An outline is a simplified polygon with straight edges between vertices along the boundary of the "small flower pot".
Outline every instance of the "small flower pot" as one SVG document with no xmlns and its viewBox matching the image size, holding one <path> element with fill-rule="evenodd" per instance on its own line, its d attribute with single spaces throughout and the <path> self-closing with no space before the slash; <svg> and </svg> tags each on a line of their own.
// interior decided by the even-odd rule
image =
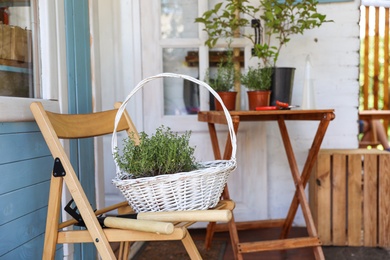
<svg viewBox="0 0 390 260">
<path fill-rule="evenodd" d="M 247 91 L 248 96 L 249 110 L 256 110 L 256 107 L 260 107 L 269 106 L 270 102 L 271 91 Z"/>
<path fill-rule="evenodd" d="M 236 102 L 236 100 L 237 92 L 232 91 L 234 92 L 217 92 L 221 98 L 224 103 L 225 107 L 230 111 L 235 110 Z M 220 111 L 222 111 L 223 110 L 221 105 L 214 97 L 215 110 Z"/>
</svg>

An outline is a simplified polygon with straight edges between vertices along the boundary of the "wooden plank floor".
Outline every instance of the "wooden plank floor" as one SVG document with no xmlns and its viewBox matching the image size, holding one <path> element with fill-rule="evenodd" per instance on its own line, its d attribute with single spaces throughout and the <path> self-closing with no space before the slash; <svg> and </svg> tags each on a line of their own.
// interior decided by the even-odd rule
<svg viewBox="0 0 390 260">
<path fill-rule="evenodd" d="M 323 249 L 326 260 L 383 260 L 390 260 L 390 248 L 386 249 L 374 247 L 342 247 L 324 246 Z M 315 259 L 311 248 L 302 248 L 300 249 L 296 249 L 284 251 L 273 251 L 257 253 L 251 253 L 243 254 L 244 260 L 256 260 L 260 259 L 273 260 L 310 260 Z M 276 228 L 270 228 L 268 229 L 261 229 L 255 230 L 239 231 L 239 237 L 241 242 L 247 242 L 260 240 L 268 240 L 277 238 L 280 232 L 280 230 Z M 184 251 L 182 255 L 175 257 L 161 254 L 165 251 L 154 244 L 153 250 L 148 251 L 148 259 L 177 260 L 189 259 L 182 246 L 183 245 L 179 242 L 174 245 L 169 245 L 169 250 L 179 250 Z M 216 257 L 212 259 L 204 259 L 207 260 L 233 260 L 234 258 L 229 236 L 228 232 L 215 233 L 214 240 L 226 241 L 226 248 L 223 258 Z M 203 241 L 199 244 L 198 242 L 198 249 L 201 250 L 205 236 L 205 229 L 189 229 L 191 235 L 194 241 Z M 290 233 L 290 237 L 302 237 L 307 236 L 306 228 L 297 227 L 293 227 Z M 215 250 L 217 251 L 208 253 L 208 255 L 220 255 L 220 251 L 217 247 L 210 250 Z M 139 259 L 145 259 L 145 257 L 140 257 Z M 117 248 L 118 244 L 114 246 Z M 142 250 L 138 253 L 141 254 Z"/>
<path fill-rule="evenodd" d="M 339 247 L 327 246 L 322 248 L 326 259 L 334 260 L 363 260 L 367 259 L 374 260 L 390 260 L 390 248 L 386 249 L 374 247 L 371 248 L 367 247 Z M 300 249 L 282 251 L 274 251 L 255 253 L 251 253 L 243 254 L 244 260 L 256 260 L 260 259 L 275 260 L 310 260 L 314 259 L 313 249 L 309 248 L 302 248 Z M 280 229 L 276 228 L 271 228 L 265 229 L 239 231 L 239 236 L 240 242 L 247 242 L 259 240 L 269 240 L 277 238 L 280 233 Z M 214 239 L 218 239 L 227 241 L 227 246 L 223 260 L 233 260 L 234 258 L 229 236 L 228 232 L 215 233 Z M 307 236 L 306 228 L 298 227 L 293 227 L 290 233 L 290 237 L 303 237 Z M 205 235 L 205 229 L 189 229 L 193 239 L 204 239 Z"/>
</svg>

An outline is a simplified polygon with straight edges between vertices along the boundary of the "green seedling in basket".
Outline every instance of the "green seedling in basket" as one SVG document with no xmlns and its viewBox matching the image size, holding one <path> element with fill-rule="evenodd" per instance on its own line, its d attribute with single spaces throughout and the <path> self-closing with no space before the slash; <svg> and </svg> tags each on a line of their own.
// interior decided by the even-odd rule
<svg viewBox="0 0 390 260">
<path fill-rule="evenodd" d="M 195 149 L 189 145 L 189 141 L 191 132 L 187 131 L 183 134 L 173 133 L 169 127 L 160 126 L 162 127 L 157 128 L 155 135 L 149 136 L 144 132 L 140 132 L 140 141 L 139 145 L 136 145 L 131 136 L 124 140 L 124 145 L 121 155 L 118 148 L 115 149 L 114 157 L 117 162 L 120 169 L 125 173 L 126 178 L 133 178 L 148 177 L 166 174 L 171 174 L 181 172 L 187 172 L 197 169 L 197 165 L 194 153 Z"/>
</svg>

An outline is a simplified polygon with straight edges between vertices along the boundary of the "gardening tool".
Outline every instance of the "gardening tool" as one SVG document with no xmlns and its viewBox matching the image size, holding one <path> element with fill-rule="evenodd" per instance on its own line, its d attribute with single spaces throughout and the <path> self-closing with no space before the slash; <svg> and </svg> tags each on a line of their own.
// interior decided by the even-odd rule
<svg viewBox="0 0 390 260">
<path fill-rule="evenodd" d="M 97 217 L 99 224 L 103 227 L 108 227 L 113 228 L 134 230 L 139 231 L 150 232 L 154 232 L 160 234 L 172 234 L 174 230 L 174 227 L 172 223 L 155 221 L 153 220 L 144 220 L 127 218 L 113 217 Z M 77 221 L 76 225 L 81 226 L 86 226 L 82 218 L 82 217 L 78 211 L 77 206 L 72 207 L 73 199 L 65 206 L 65 211 L 73 217 Z"/>
</svg>

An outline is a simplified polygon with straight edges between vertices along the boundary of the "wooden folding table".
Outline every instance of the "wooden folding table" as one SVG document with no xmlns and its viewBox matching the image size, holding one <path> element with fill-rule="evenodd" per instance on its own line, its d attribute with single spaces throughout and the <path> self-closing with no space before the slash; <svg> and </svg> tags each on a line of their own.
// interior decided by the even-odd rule
<svg viewBox="0 0 390 260">
<path fill-rule="evenodd" d="M 264 251 L 281 250 L 306 247 L 312 247 L 316 259 L 324 259 L 321 243 L 317 235 L 317 233 L 304 189 L 308 181 L 323 139 L 329 124 L 335 117 L 333 109 L 325 109 L 321 110 L 277 110 L 255 111 L 230 111 L 235 131 L 237 133 L 240 122 L 251 121 L 277 121 L 290 167 L 296 190 L 289 209 L 286 219 L 270 220 L 260 220 L 251 224 L 247 223 L 236 223 L 233 218 L 228 224 L 229 231 L 235 256 L 235 259 L 243 259 L 242 253 L 247 253 Z M 308 154 L 302 173 L 300 173 L 298 167 L 287 129 L 285 121 L 319 121 L 318 127 Z M 221 156 L 215 124 L 226 124 L 226 119 L 223 111 L 200 111 L 198 114 L 199 121 L 208 123 L 208 127 L 215 159 L 229 159 L 231 154 L 231 148 L 230 138 L 228 137 L 226 143 L 223 158 Z M 237 230 L 240 229 L 240 224 L 253 228 L 270 227 L 281 227 L 281 233 L 279 239 L 268 241 L 260 241 L 240 243 Z M 293 238 L 287 238 L 297 211 L 299 206 L 301 207 L 306 224 L 308 233 L 308 237 Z M 216 223 L 209 223 L 206 239 L 206 246 L 211 242 L 214 231 L 218 229 Z M 224 199 L 230 199 L 227 185 L 223 194 Z"/>
</svg>

